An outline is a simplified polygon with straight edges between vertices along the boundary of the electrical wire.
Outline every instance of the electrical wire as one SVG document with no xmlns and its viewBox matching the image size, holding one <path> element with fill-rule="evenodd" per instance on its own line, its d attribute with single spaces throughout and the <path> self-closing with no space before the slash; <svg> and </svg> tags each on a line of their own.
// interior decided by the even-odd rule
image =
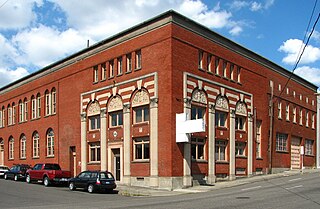
<svg viewBox="0 0 320 209">
<path fill-rule="evenodd" d="M 1 6 L 0 4 L 0 10 L 6 3 L 10 0 L 6 0 Z"/>
</svg>

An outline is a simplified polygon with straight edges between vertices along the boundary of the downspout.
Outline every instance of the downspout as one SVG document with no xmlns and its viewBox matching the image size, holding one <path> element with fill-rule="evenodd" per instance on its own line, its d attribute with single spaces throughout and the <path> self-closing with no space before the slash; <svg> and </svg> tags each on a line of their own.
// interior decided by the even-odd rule
<svg viewBox="0 0 320 209">
<path fill-rule="evenodd" d="M 271 91 L 269 103 L 269 110 L 270 122 L 269 135 L 268 152 L 268 161 L 269 159 L 268 173 L 271 174 L 272 172 L 272 147 L 273 129 L 273 121 L 274 109 L 273 94 L 274 88 L 273 81 L 270 81 L 270 89 Z"/>
</svg>

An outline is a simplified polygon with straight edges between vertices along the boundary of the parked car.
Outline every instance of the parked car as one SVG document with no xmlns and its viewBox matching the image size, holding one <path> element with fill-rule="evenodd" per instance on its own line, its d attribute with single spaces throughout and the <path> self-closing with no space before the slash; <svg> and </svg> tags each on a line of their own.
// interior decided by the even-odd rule
<svg viewBox="0 0 320 209">
<path fill-rule="evenodd" d="M 9 167 L 1 165 L 0 166 L 0 177 L 3 177 L 5 172 L 9 170 Z"/>
<path fill-rule="evenodd" d="M 90 193 L 92 193 L 96 191 L 111 191 L 116 188 L 116 185 L 114 177 L 111 172 L 105 171 L 83 171 L 77 176 L 73 178 L 69 179 L 69 188 L 70 190 L 74 190 L 77 188 L 82 188 L 86 190 Z"/>
<path fill-rule="evenodd" d="M 65 171 L 61 170 L 61 168 L 59 164 L 51 163 L 40 163 L 35 165 L 32 169 L 28 169 L 26 172 L 26 181 L 27 183 L 31 183 L 33 181 L 42 181 L 44 185 L 45 186 L 49 186 L 50 184 L 61 183 L 67 183 L 69 178 L 71 177 L 71 172 L 69 171 Z"/>
<path fill-rule="evenodd" d="M 25 179 L 26 175 L 26 171 L 29 169 L 31 169 L 31 166 L 26 164 L 16 164 L 18 165 L 14 165 L 10 170 L 5 172 L 4 175 L 4 179 L 12 179 L 16 181 L 23 179 Z"/>
</svg>

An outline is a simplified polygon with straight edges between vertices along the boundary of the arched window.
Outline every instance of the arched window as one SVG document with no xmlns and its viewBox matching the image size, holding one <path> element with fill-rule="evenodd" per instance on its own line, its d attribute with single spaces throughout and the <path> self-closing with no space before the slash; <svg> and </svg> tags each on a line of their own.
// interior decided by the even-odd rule
<svg viewBox="0 0 320 209">
<path fill-rule="evenodd" d="M 0 127 L 5 127 L 5 123 L 6 119 L 5 121 L 6 117 L 5 112 L 5 108 L 3 105 L 1 112 L 2 118 L 1 123 L 2 121 L 2 126 Z"/>
<path fill-rule="evenodd" d="M 139 123 L 148 122 L 149 120 L 149 105 L 150 101 L 148 92 L 146 90 L 142 89 L 135 94 L 133 98 L 132 103 L 134 117 L 133 123 Z"/>
<path fill-rule="evenodd" d="M 51 92 L 51 114 L 56 114 L 56 90 L 54 87 Z"/>
<path fill-rule="evenodd" d="M 221 96 L 218 96 L 216 100 L 215 110 L 216 108 L 215 117 L 215 126 L 218 127 L 227 127 L 227 119 L 229 110 L 229 106 L 228 101 L 225 97 Z"/>
<path fill-rule="evenodd" d="M 8 112 L 8 125 L 12 125 L 12 109 L 10 105 L 10 103 L 7 108 Z"/>
<path fill-rule="evenodd" d="M 10 160 L 14 159 L 14 140 L 12 136 L 9 138 L 9 153 L 8 151 L 9 157 L 8 155 L 9 159 Z"/>
<path fill-rule="evenodd" d="M 89 106 L 87 111 L 89 123 L 89 130 L 96 130 L 100 129 L 100 106 L 98 101 L 93 101 Z"/>
<path fill-rule="evenodd" d="M 40 118 L 41 116 L 41 96 L 39 92 L 36 97 L 37 101 L 37 118 Z"/>
<path fill-rule="evenodd" d="M 32 139 L 33 141 L 33 155 L 32 153 L 33 158 L 38 158 L 39 156 L 39 136 L 38 132 L 34 132 Z"/>
<path fill-rule="evenodd" d="M 239 101 L 236 105 L 236 109 L 235 114 L 236 114 L 235 121 L 235 128 L 236 130 L 240 130 L 245 131 L 245 126 L 247 114 L 247 110 L 246 105 L 244 102 Z"/>
<path fill-rule="evenodd" d="M 26 97 L 24 100 L 24 121 L 27 121 L 28 119 L 28 101 Z"/>
<path fill-rule="evenodd" d="M 23 117 L 24 111 L 24 106 L 22 100 L 19 100 L 19 121 L 20 123 L 24 121 L 24 115 Z"/>
<path fill-rule="evenodd" d="M 36 103 L 36 99 L 34 95 L 32 95 L 31 100 L 31 119 L 35 119 L 37 116 L 37 110 Z"/>
<path fill-rule="evenodd" d="M 12 104 L 12 124 L 14 125 L 16 121 L 16 107 L 14 101 Z"/>
<path fill-rule="evenodd" d="M 45 93 L 45 115 L 47 116 L 51 114 L 51 96 L 48 90 L 46 90 Z"/>
<path fill-rule="evenodd" d="M 54 155 L 54 131 L 51 129 L 50 128 L 47 132 L 47 156 L 49 157 L 53 157 Z"/>
<path fill-rule="evenodd" d="M 0 128 L 4 127 L 3 126 L 3 113 L 1 108 L 0 110 Z"/>
<path fill-rule="evenodd" d="M 110 101 L 108 106 L 109 118 L 109 127 L 115 127 L 123 125 L 123 105 L 122 100 L 120 96 L 114 96 Z"/>
<path fill-rule="evenodd" d="M 22 159 L 26 159 L 26 137 L 23 133 L 20 138 L 20 158 Z"/>
<path fill-rule="evenodd" d="M 198 89 L 197 89 L 193 91 L 192 96 L 191 115 L 191 119 L 200 119 L 204 118 L 206 112 L 207 98 L 205 92 Z"/>
</svg>

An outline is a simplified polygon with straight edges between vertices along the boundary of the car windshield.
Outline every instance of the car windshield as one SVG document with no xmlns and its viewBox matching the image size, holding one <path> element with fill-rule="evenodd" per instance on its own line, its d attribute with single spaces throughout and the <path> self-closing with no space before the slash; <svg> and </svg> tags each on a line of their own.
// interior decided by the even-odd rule
<svg viewBox="0 0 320 209">
<path fill-rule="evenodd" d="M 111 173 L 102 172 L 104 173 L 100 173 L 100 178 L 103 179 L 114 179 Z"/>
</svg>

